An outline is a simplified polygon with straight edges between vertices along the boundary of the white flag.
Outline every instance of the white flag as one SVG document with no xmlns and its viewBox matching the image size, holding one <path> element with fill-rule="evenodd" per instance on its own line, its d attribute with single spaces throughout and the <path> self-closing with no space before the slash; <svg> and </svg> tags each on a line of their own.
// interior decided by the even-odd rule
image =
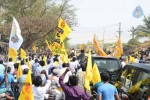
<svg viewBox="0 0 150 100">
<path fill-rule="evenodd" d="M 17 50 L 18 50 L 23 42 L 23 39 L 21 35 L 21 31 L 18 23 L 16 19 L 14 17 L 13 19 L 12 26 L 10 38 L 9 43 L 9 47 L 13 48 Z"/>
</svg>

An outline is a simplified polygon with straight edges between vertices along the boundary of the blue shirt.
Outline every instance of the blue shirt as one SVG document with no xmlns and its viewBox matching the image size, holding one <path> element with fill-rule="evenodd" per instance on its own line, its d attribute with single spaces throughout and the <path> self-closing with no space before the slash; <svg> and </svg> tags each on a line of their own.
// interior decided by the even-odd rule
<svg viewBox="0 0 150 100">
<path fill-rule="evenodd" d="M 109 83 L 105 83 L 103 84 L 100 86 L 99 86 L 97 90 L 99 96 L 100 94 L 102 96 L 102 100 L 115 100 L 114 96 L 117 92 L 118 94 L 116 87 L 112 85 Z"/>
<path fill-rule="evenodd" d="M 94 83 L 94 87 L 97 91 L 97 88 L 103 84 L 103 82 L 101 80 L 99 83 L 98 81 L 95 85 Z"/>
<path fill-rule="evenodd" d="M 13 76 L 14 75 L 12 75 L 8 73 L 8 90 L 11 91 L 11 83 L 14 83 L 14 79 L 15 80 Z M 0 80 L 1 82 L 4 78 L 4 74 L 1 74 L 0 76 Z M 1 88 L 6 88 L 5 83 L 5 81 L 0 87 Z"/>
</svg>

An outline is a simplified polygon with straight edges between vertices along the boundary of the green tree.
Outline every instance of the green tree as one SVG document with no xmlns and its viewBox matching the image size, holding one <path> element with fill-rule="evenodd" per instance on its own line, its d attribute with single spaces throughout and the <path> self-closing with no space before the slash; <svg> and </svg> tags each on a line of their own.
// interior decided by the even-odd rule
<svg viewBox="0 0 150 100">
<path fill-rule="evenodd" d="M 141 43 L 137 40 L 139 39 L 134 38 L 132 40 L 131 38 L 128 42 L 128 45 L 135 46 L 140 44 Z"/>
<path fill-rule="evenodd" d="M 148 18 L 143 20 L 144 24 L 145 25 L 141 25 L 137 26 L 136 30 L 135 34 L 136 32 L 136 38 L 139 38 L 146 37 L 150 39 L 150 16 L 148 16 Z"/>
</svg>

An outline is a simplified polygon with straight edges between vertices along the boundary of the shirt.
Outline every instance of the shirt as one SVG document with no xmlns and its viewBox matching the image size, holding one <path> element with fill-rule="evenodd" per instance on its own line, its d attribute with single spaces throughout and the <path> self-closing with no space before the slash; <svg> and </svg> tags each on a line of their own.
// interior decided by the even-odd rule
<svg viewBox="0 0 150 100">
<path fill-rule="evenodd" d="M 97 88 L 98 95 L 101 95 L 102 96 L 102 100 L 115 100 L 114 95 L 118 93 L 116 87 L 112 85 L 109 83 L 106 83 L 102 84 L 102 85 L 98 87 L 98 90 Z"/>
<path fill-rule="evenodd" d="M 46 66 L 41 66 L 37 68 L 36 67 L 35 75 L 40 75 L 42 70 L 45 70 L 46 72 L 45 67 Z"/>
<path fill-rule="evenodd" d="M 72 74 L 72 72 L 70 71 L 68 71 L 64 78 L 63 82 L 66 83 L 68 82 L 69 78 Z M 60 72 L 59 76 L 61 76 L 66 70 L 66 68 L 62 68 L 61 70 L 60 68 Z"/>
<path fill-rule="evenodd" d="M 22 71 L 27 68 L 28 69 L 30 68 L 26 65 L 21 65 L 21 69 Z"/>
<path fill-rule="evenodd" d="M 94 83 L 94 88 L 97 90 L 99 86 L 100 86 L 104 83 L 101 81 L 99 83 L 98 81 L 95 85 Z"/>
<path fill-rule="evenodd" d="M 126 64 L 123 60 L 121 63 L 122 69 Z"/>
<path fill-rule="evenodd" d="M 6 67 L 2 64 L 0 64 L 0 74 L 4 74 L 5 68 Z"/>
<path fill-rule="evenodd" d="M 8 62 L 8 67 L 12 68 L 11 69 L 11 72 L 9 73 L 13 74 L 14 70 L 14 62 Z"/>
<path fill-rule="evenodd" d="M 37 62 L 38 63 L 34 63 L 32 66 L 32 71 L 34 75 L 36 70 L 36 69 L 41 65 Z"/>
<path fill-rule="evenodd" d="M 17 81 L 19 84 L 19 92 L 21 92 L 23 85 L 27 85 L 25 83 L 27 75 L 23 75 L 19 77 Z"/>
<path fill-rule="evenodd" d="M 59 83 L 65 94 L 65 100 L 82 100 L 80 99 L 86 100 L 90 100 L 90 98 L 89 94 L 84 92 L 84 90 L 83 90 L 78 86 L 67 86 L 63 81 L 63 80 L 65 76 L 61 75 L 63 76 L 60 76 L 59 81 Z"/>
<path fill-rule="evenodd" d="M 8 90 L 11 91 L 11 84 L 14 83 L 15 78 L 13 77 L 14 76 L 8 73 Z M 4 78 L 4 74 L 1 74 L 0 76 L 0 80 L 1 82 Z M 6 86 L 4 82 L 0 87 L 1 88 L 5 88 Z"/>
<path fill-rule="evenodd" d="M 75 72 L 75 70 L 77 67 L 77 63 L 75 62 L 71 62 L 69 63 L 71 71 L 74 72 Z"/>
<path fill-rule="evenodd" d="M 47 82 L 45 86 L 43 87 L 37 87 L 33 85 L 33 90 L 34 100 L 44 100 L 44 97 L 50 86 L 51 82 L 50 80 L 47 80 Z"/>
</svg>

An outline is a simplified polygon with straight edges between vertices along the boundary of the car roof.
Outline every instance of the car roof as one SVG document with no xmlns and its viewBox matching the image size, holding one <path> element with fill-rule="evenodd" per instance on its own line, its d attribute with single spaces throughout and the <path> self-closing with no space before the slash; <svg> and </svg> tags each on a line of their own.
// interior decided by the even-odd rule
<svg viewBox="0 0 150 100">
<path fill-rule="evenodd" d="M 102 56 L 98 56 L 92 55 L 92 58 L 98 58 L 111 59 L 116 59 L 117 61 L 118 58 L 107 56 L 109 57 Z"/>
<path fill-rule="evenodd" d="M 131 66 L 136 67 L 142 69 L 146 69 L 144 70 L 150 71 L 150 64 L 140 63 L 132 63 L 134 64 L 130 64 L 126 66 Z"/>
</svg>

